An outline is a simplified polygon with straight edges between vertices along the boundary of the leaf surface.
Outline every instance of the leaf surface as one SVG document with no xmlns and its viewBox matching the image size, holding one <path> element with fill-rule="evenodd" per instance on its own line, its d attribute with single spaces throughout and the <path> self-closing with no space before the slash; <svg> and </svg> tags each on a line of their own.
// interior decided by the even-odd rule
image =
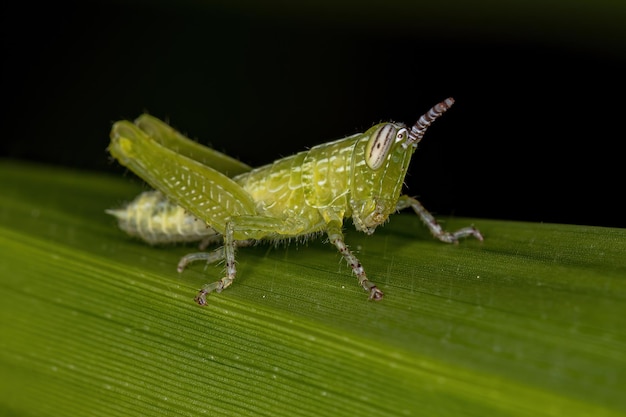
<svg viewBox="0 0 626 417">
<path fill-rule="evenodd" d="M 346 222 L 347 241 L 386 296 L 380 303 L 370 302 L 335 249 L 321 240 L 287 246 L 242 248 L 238 253 L 238 278 L 229 290 L 210 296 L 204 309 L 192 302 L 198 287 L 221 276 L 221 267 L 195 265 L 180 275 L 175 271 L 179 257 L 197 249 L 192 246 L 152 247 L 125 236 L 103 210 L 123 204 L 144 189 L 133 180 L 27 164 L 0 160 L 0 345 L 0 415 L 74 415 L 111 416 L 148 415 L 185 416 L 209 415 L 336 416 L 460 415 L 477 416 L 618 416 L 626 414 L 626 230 L 597 227 L 449 218 L 439 219 L 450 230 L 474 223 L 486 237 L 483 243 L 468 239 L 455 246 L 433 240 L 416 216 L 406 212 L 395 216 L 372 236 L 361 235 Z"/>
</svg>

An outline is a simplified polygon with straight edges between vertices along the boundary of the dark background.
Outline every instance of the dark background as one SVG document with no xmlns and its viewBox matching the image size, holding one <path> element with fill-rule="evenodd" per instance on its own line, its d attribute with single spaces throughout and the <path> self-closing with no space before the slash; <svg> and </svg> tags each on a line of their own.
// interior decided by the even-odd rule
<svg viewBox="0 0 626 417">
<path fill-rule="evenodd" d="M 624 227 L 624 142 L 626 51 L 626 6 L 596 3 L 592 6 L 577 3 L 487 2 L 433 4 L 395 0 L 375 7 L 355 2 L 333 3 L 221 2 L 57 2 L 46 5 L 10 4 L 2 6 L 3 103 L 0 157 L 40 162 L 84 170 L 123 175 L 125 171 L 105 153 L 112 121 L 134 118 L 144 111 L 170 121 L 174 127 L 254 166 L 266 163 L 311 146 L 365 130 L 375 123 L 392 120 L 411 124 L 431 106 L 449 95 L 457 99 L 454 107 L 430 129 L 416 154 L 407 181 L 409 195 L 416 195 L 434 214 Z"/>
</svg>

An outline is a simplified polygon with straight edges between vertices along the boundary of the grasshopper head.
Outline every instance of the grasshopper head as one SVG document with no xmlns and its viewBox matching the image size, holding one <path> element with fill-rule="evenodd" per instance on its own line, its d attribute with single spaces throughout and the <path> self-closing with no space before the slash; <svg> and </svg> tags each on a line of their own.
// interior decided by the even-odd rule
<svg viewBox="0 0 626 417">
<path fill-rule="evenodd" d="M 373 127 L 366 132 L 355 148 L 352 164 L 351 198 L 350 202 L 353 221 L 357 229 L 369 234 L 373 233 L 376 227 L 386 221 L 391 213 L 396 212 L 396 206 L 414 147 L 410 146 L 406 148 L 402 145 L 408 141 L 409 131 L 403 124 L 383 123 Z"/>
<path fill-rule="evenodd" d="M 427 129 L 433 121 L 444 113 L 454 102 L 453 98 L 449 98 L 436 105 L 418 119 L 416 123 L 409 129 L 402 124 L 390 123 L 385 123 L 374 126 L 362 135 L 355 147 L 352 164 L 351 195 L 350 202 L 354 224 L 357 229 L 369 234 L 373 233 L 377 226 L 384 223 L 395 210 L 412 155 Z"/>
</svg>

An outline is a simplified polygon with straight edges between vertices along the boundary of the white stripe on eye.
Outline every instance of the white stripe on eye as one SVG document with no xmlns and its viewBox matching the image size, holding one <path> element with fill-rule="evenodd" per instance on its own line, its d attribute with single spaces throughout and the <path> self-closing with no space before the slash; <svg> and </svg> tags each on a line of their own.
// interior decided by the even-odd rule
<svg viewBox="0 0 626 417">
<path fill-rule="evenodd" d="M 365 155 L 367 164 L 370 168 L 375 170 L 381 167 L 395 138 L 395 127 L 391 124 L 386 124 L 377 131 L 370 140 L 367 146 Z"/>
</svg>

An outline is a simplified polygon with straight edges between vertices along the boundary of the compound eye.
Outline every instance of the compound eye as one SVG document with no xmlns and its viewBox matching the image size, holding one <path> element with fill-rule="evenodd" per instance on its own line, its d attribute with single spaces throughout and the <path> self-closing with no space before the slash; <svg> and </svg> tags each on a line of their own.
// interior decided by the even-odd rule
<svg viewBox="0 0 626 417">
<path fill-rule="evenodd" d="M 365 155 L 366 163 L 371 169 L 375 170 L 381 167 L 386 158 L 393 143 L 399 140 L 399 134 L 406 135 L 406 129 L 401 129 L 397 131 L 395 126 L 391 124 L 386 124 L 377 129 L 371 137 L 366 147 Z"/>
</svg>

